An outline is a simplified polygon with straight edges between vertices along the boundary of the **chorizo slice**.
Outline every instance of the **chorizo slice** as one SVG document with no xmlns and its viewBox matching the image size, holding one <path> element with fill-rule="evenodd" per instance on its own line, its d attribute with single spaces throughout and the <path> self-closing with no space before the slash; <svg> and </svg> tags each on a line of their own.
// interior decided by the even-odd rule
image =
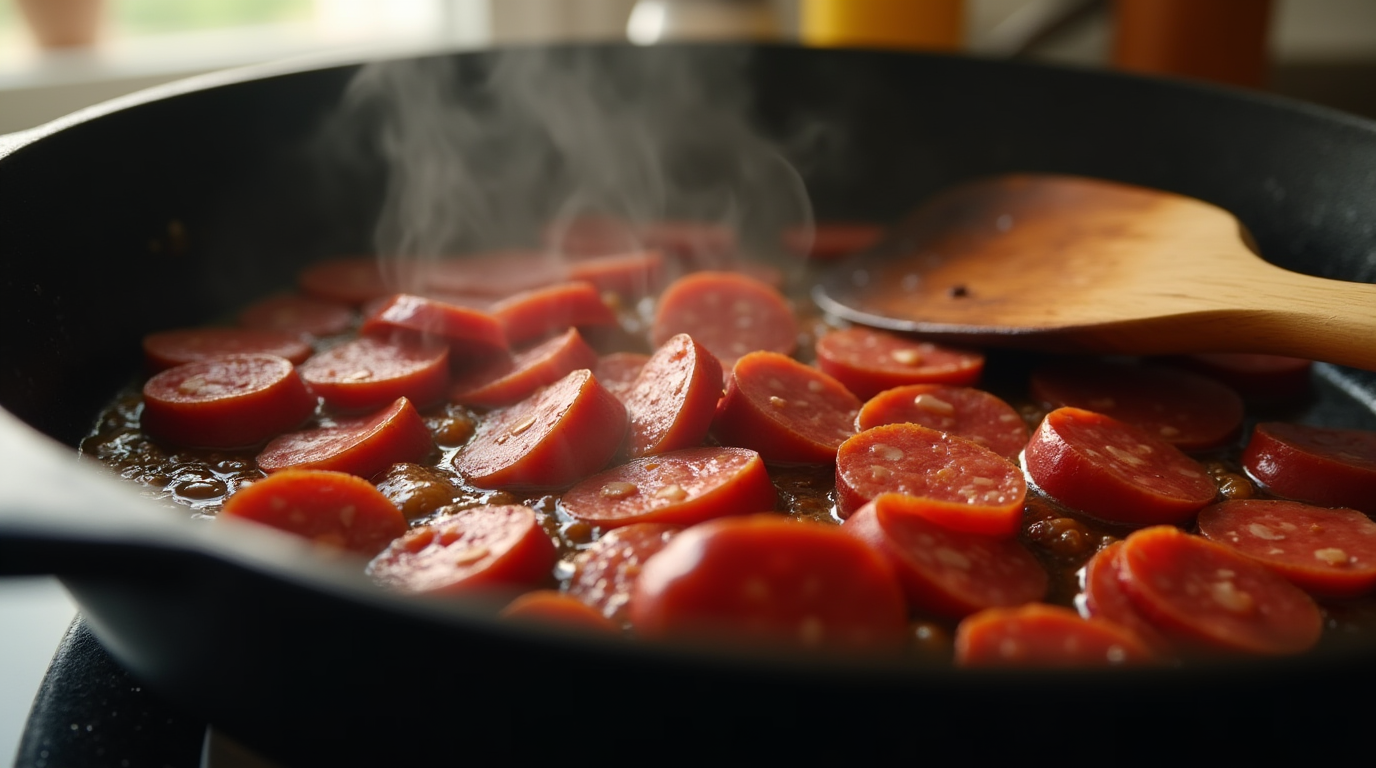
<svg viewBox="0 0 1376 768">
<path fill-rule="evenodd" d="M 1043 604 L 1030 604 L 1013 608 L 990 608 L 966 618 L 957 626 L 955 638 L 955 663 L 961 667 L 1022 667 L 1045 668 L 1076 667 L 1117 667 L 1154 662 L 1154 652 L 1130 631 L 1107 620 L 1082 617 L 1068 608 Z"/>
<path fill-rule="evenodd" d="M 490 313 L 503 324 L 508 343 L 519 345 L 542 340 L 552 335 L 561 334 L 571 327 L 590 327 L 613 326 L 618 323 L 615 313 L 602 298 L 597 288 L 591 282 L 571 282 L 524 291 L 492 304 Z"/>
<path fill-rule="evenodd" d="M 493 361 L 456 378 L 450 390 L 450 401 L 469 405 L 491 407 L 507 405 L 523 400 L 540 387 L 555 382 L 574 370 L 591 368 L 597 364 L 598 354 L 586 342 L 576 328 L 568 328 L 565 332 L 504 359 Z"/>
<path fill-rule="evenodd" d="M 836 493 L 838 513 L 844 518 L 882 493 L 901 493 L 928 501 L 928 516 L 950 527 L 974 533 L 1006 537 L 1015 536 L 1020 529 L 1027 485 L 1021 472 L 1015 465 L 992 451 L 969 440 L 914 424 L 903 423 L 880 426 L 859 433 L 841 444 L 836 457 Z"/>
<path fill-rule="evenodd" d="M 894 570 L 910 605 L 917 610 L 957 619 L 991 607 L 1010 607 L 1044 599 L 1050 580 L 1045 570 L 1017 540 L 958 531 L 935 522 L 922 513 L 923 500 L 897 493 L 881 494 L 849 517 L 841 526 L 841 531 L 863 542 L 881 554 Z"/>
<path fill-rule="evenodd" d="M 516 598 L 499 613 L 500 618 L 510 621 L 593 631 L 601 634 L 616 635 L 620 633 L 620 627 L 606 618 L 594 608 L 571 596 L 551 589 L 529 591 Z"/>
<path fill-rule="evenodd" d="M 625 435 L 627 420 L 624 405 L 596 381 L 590 370 L 580 368 L 513 405 L 490 413 L 478 426 L 472 439 L 454 455 L 453 466 L 470 482 L 479 487 L 500 489 L 549 490 L 565 488 L 603 468 L 617 451 Z"/>
<path fill-rule="evenodd" d="M 941 345 L 881 330 L 857 326 L 848 329 L 829 332 L 819 337 L 815 344 L 817 366 L 841 382 L 860 398 L 868 399 L 885 390 L 910 384 L 935 383 L 954 385 L 970 385 L 978 380 L 984 368 L 984 356 L 980 352 Z"/>
<path fill-rule="evenodd" d="M 388 338 L 397 330 L 418 333 L 422 339 L 442 341 L 450 346 L 451 357 L 457 360 L 473 358 L 486 359 L 508 352 L 509 345 L 502 321 L 490 313 L 426 297 L 403 293 L 394 295 L 374 308 L 371 314 L 364 320 L 361 330 L 362 334 Z"/>
<path fill-rule="evenodd" d="M 747 449 L 728 447 L 701 447 L 681 450 L 633 460 L 590 477 L 573 486 L 560 498 L 559 507 L 571 517 L 607 528 L 645 522 L 689 525 L 719 517 L 773 511 L 777 501 L 776 491 L 758 454 Z"/>
<path fill-rule="evenodd" d="M 427 343 L 402 334 L 388 340 L 363 335 L 310 357 L 300 368 L 301 376 L 313 391 L 325 400 L 328 405 L 340 411 L 368 411 L 386 406 L 403 396 L 419 407 L 429 406 L 443 399 L 449 382 L 449 348 L 444 344 Z"/>
<path fill-rule="evenodd" d="M 411 593 L 453 594 L 484 590 L 526 589 L 548 584 L 557 556 L 556 548 L 531 509 L 518 505 L 489 505 L 472 508 L 409 530 L 377 555 L 367 566 L 368 575 L 384 586 Z"/>
<path fill-rule="evenodd" d="M 800 257 L 816 260 L 834 260 L 866 250 L 880 242 L 886 231 L 885 227 L 879 224 L 855 221 L 822 221 L 810 227 L 800 226 L 785 228 L 780 235 L 780 240 L 785 249 Z"/>
<path fill-rule="evenodd" d="M 1011 461 L 1018 457 L 1030 437 L 1030 431 L 1021 416 L 1007 403 L 993 394 L 977 389 L 936 384 L 914 384 L 886 390 L 870 398 L 862 407 L 857 417 L 857 427 L 860 431 L 887 424 L 912 423 L 963 437 L 986 447 Z"/>
<path fill-rule="evenodd" d="M 1205 538 L 1228 546 L 1260 562 L 1314 595 L 1344 598 L 1359 596 L 1376 588 L 1376 522 L 1356 510 L 1323 508 L 1286 500 L 1239 499 L 1219 503 L 1203 509 L 1198 516 L 1198 529 Z"/>
<path fill-rule="evenodd" d="M 1038 427 L 1025 450 L 1024 465 L 1028 475 L 1040 489 L 1067 506 L 1104 521 L 1136 526 L 1184 522 L 1216 498 L 1217 488 L 1204 467 L 1167 442 L 1137 428 L 1104 415 L 1067 406 L 1050 412 Z"/>
<path fill-rule="evenodd" d="M 1283 422 L 1262 422 L 1256 426 L 1243 452 L 1242 462 L 1245 470 L 1268 490 L 1277 495 L 1322 506 L 1352 508 L 1376 516 L 1376 431 L 1330 428 Z"/>
<path fill-rule="evenodd" d="M 626 453 L 633 458 L 698 446 L 708 434 L 722 394 L 722 368 L 714 355 L 687 334 L 679 334 L 669 339 L 648 359 L 630 390 L 623 398 L 629 418 Z"/>
<path fill-rule="evenodd" d="M 179 445 L 210 448 L 233 448 L 255 445 L 301 425 L 316 410 L 317 402 L 288 360 L 270 355 L 235 355 L 204 360 L 170 368 L 150 378 L 143 387 L 143 408 L 140 418 L 143 430 L 153 437 Z"/>
<path fill-rule="evenodd" d="M 299 365 L 311 356 L 312 348 L 297 335 L 289 332 L 275 330 L 225 327 L 197 327 L 156 332 L 146 335 L 142 342 L 146 365 L 151 372 L 159 372 L 178 365 L 229 355 L 274 355 Z"/>
<path fill-rule="evenodd" d="M 901 650 L 907 643 L 907 618 L 902 593 L 891 570 L 874 550 L 829 525 L 794 521 L 775 514 L 719 519 L 684 530 L 647 560 L 635 585 L 630 607 L 631 626 L 639 636 L 650 639 L 707 640 L 751 646 L 779 646 L 799 649 L 868 652 Z"/>
<path fill-rule="evenodd" d="M 372 416 L 339 419 L 334 425 L 280 435 L 268 443 L 256 459 L 259 468 L 270 474 L 290 468 L 333 470 L 370 478 L 397 462 L 420 462 L 434 449 L 429 429 L 410 401 L 403 397 Z"/>
<path fill-rule="evenodd" d="M 641 371 L 649 360 L 649 355 L 633 352 L 616 352 L 600 356 L 594 369 L 595 376 L 606 388 L 624 402 L 633 388 Z"/>
<path fill-rule="evenodd" d="M 1180 647 L 1206 653 L 1248 653 L 1266 655 L 1300 654 L 1316 645 L 1322 632 L 1322 615 L 1310 596 L 1267 568 L 1232 549 L 1169 526 L 1153 526 L 1128 535 L 1116 559 L 1120 581 L 1138 611 Z"/>
<path fill-rule="evenodd" d="M 754 351 L 767 351 L 787 355 L 793 353 L 797 347 L 798 326 L 792 310 L 782 295 L 775 289 L 750 277 L 728 272 L 699 272 L 677 279 L 660 295 L 651 329 L 651 340 L 657 347 L 679 333 L 687 333 L 710 350 L 728 370 L 743 356 Z"/>
<path fill-rule="evenodd" d="M 292 334 L 304 340 L 343 333 L 354 324 L 355 310 L 345 303 L 297 294 L 279 294 L 261 300 L 242 310 L 237 316 L 238 325 L 245 328 L 276 331 Z"/>
<path fill-rule="evenodd" d="M 1093 361 L 1074 361 L 1044 365 L 1031 373 L 1030 384 L 1032 395 L 1053 409 L 1068 406 L 1096 412 L 1130 424 L 1185 451 L 1204 450 L 1226 445 L 1240 434 L 1244 412 L 1243 400 L 1235 391 L 1210 378 L 1174 368 Z"/>
<path fill-rule="evenodd" d="M 247 520 L 291 533 L 321 544 L 373 556 L 406 531 L 406 522 L 402 514 L 389 500 L 367 481 L 351 474 L 313 469 L 298 469 L 281 472 L 243 486 L 225 501 L 220 514 L 226 518 Z"/>
<path fill-rule="evenodd" d="M 737 361 L 727 381 L 726 391 L 718 405 L 712 432 L 721 443 L 749 448 L 758 452 L 768 463 L 825 464 L 834 462 L 839 445 L 855 433 L 855 418 L 861 404 L 843 385 L 821 372 L 776 352 L 752 352 Z"/>
<path fill-rule="evenodd" d="M 1082 569 L 1082 593 L 1075 599 L 1078 611 L 1089 618 L 1100 618 L 1114 623 L 1129 630 L 1158 653 L 1164 655 L 1173 655 L 1172 644 L 1149 620 L 1140 613 L 1119 579 L 1119 566 L 1117 560 L 1122 547 L 1122 541 L 1115 541 L 1094 554 Z"/>
<path fill-rule="evenodd" d="M 658 523 L 635 523 L 608 531 L 572 559 L 572 573 L 567 584 L 567 594 L 595 609 L 602 616 L 620 626 L 629 621 L 629 605 L 637 579 L 647 559 L 660 550 L 681 530 L 681 526 Z"/>
</svg>

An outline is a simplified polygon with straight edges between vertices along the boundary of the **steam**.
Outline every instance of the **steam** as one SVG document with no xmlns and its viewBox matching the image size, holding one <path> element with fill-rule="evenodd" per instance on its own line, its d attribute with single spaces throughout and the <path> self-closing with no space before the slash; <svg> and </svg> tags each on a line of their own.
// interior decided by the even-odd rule
<svg viewBox="0 0 1376 768">
<path fill-rule="evenodd" d="M 434 58 L 369 64 L 361 69 L 345 93 L 344 117 L 368 114 L 389 171 L 383 209 L 375 231 L 375 247 L 381 256 L 430 259 L 482 250 L 541 247 L 543 235 L 589 217 L 607 217 L 628 223 L 623 250 L 636 249 L 645 226 L 665 220 L 704 222 L 732 229 L 747 248 L 769 249 L 784 226 L 811 225 L 811 207 L 801 179 L 777 147 L 749 124 L 748 54 L 724 49 L 688 60 L 641 49 L 622 53 L 596 48 L 515 51 L 486 58 Z M 557 245 L 546 250 L 551 259 L 562 257 Z"/>
</svg>

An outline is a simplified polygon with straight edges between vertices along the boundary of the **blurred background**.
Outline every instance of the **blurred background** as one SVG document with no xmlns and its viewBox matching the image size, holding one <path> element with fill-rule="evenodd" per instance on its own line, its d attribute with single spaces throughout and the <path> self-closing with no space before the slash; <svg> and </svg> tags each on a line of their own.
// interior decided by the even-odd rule
<svg viewBox="0 0 1376 768">
<path fill-rule="evenodd" d="M 1211 79 L 1259 88 L 1376 117 L 1376 2 L 1369 0 L 854 0 L 0 0 L 0 133 L 31 127 L 73 110 L 161 82 L 213 70 L 296 56 L 406 51 L 550 40 L 626 40 L 646 44 L 668 39 L 746 37 L 792 43 L 944 49 L 982 57 L 1016 57 L 1086 66 L 1105 66 Z"/>
</svg>

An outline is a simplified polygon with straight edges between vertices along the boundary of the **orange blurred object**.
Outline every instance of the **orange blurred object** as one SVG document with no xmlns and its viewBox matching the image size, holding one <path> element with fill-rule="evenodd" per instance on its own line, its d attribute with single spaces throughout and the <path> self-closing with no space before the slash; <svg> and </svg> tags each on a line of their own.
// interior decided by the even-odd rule
<svg viewBox="0 0 1376 768">
<path fill-rule="evenodd" d="M 1115 31 L 1113 62 L 1117 68 L 1136 72 L 1197 78 L 1248 87 L 1262 87 L 1269 77 L 1268 35 L 1272 13 L 1272 0 L 1115 0 Z"/>
<path fill-rule="evenodd" d="M 801 9 L 801 29 L 803 42 L 816 46 L 852 46 L 956 50 L 963 46 L 965 21 L 964 0 L 804 0 Z"/>
<path fill-rule="evenodd" d="M 23 13 L 37 42 L 44 48 L 65 48 L 90 46 L 96 42 L 104 16 L 105 0 L 17 0 L 17 4 Z"/>
</svg>

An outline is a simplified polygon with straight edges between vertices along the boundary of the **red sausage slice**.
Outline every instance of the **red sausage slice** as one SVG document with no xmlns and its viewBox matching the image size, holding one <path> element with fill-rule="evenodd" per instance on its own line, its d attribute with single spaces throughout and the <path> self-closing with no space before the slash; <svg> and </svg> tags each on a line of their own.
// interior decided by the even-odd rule
<svg viewBox="0 0 1376 768">
<path fill-rule="evenodd" d="M 905 646 L 907 623 L 902 594 L 889 568 L 874 551 L 831 526 L 793 521 L 773 514 L 716 520 L 683 531 L 644 564 L 629 607 L 632 626 L 641 637 L 657 639 L 707 639 L 753 645 L 779 645 L 811 650 L 895 651 Z"/>
<path fill-rule="evenodd" d="M 576 328 L 568 328 L 564 333 L 514 355 L 508 359 L 495 361 L 457 378 L 450 390 L 450 401 L 469 405 L 492 407 L 513 404 L 529 396 L 540 387 L 555 382 L 575 370 L 595 367 L 598 359 L 597 353 L 584 340 Z"/>
<path fill-rule="evenodd" d="M 448 347 L 440 344 L 428 344 L 402 336 L 389 340 L 365 336 L 344 343 L 311 357 L 300 368 L 301 375 L 308 385 L 332 407 L 344 411 L 365 411 L 383 407 L 404 396 L 422 408 L 443 399 L 448 383 Z"/>
<path fill-rule="evenodd" d="M 1053 408 L 1068 406 L 1097 412 L 1132 425 L 1183 450 L 1190 451 L 1214 448 L 1232 441 L 1240 431 L 1244 408 L 1241 398 L 1232 390 L 1217 381 L 1179 369 L 1080 360 L 1045 366 L 1032 373 L 1030 384 L 1033 396 Z"/>
<path fill-rule="evenodd" d="M 630 424 L 627 437 L 627 454 L 632 457 L 658 454 L 699 445 L 708 434 L 722 393 L 722 369 L 715 356 L 685 333 L 667 340 L 648 360 L 629 393 L 624 398 Z"/>
<path fill-rule="evenodd" d="M 781 241 L 785 248 L 796 255 L 817 260 L 832 260 L 860 252 L 878 243 L 886 231 L 882 225 L 862 222 L 819 222 L 812 227 L 790 227 L 781 232 Z"/>
<path fill-rule="evenodd" d="M 384 264 L 382 259 L 375 257 L 358 257 L 327 260 L 306 267 L 298 274 L 298 284 L 304 293 L 322 299 L 357 306 L 367 302 L 396 292 L 397 288 L 415 267 L 395 259 Z"/>
<path fill-rule="evenodd" d="M 372 416 L 339 420 L 335 425 L 282 435 L 271 441 L 257 457 L 258 467 L 269 474 L 289 468 L 303 468 L 333 470 L 370 478 L 397 462 L 420 462 L 434 448 L 428 427 L 409 400 L 399 397 L 391 406 Z"/>
<path fill-rule="evenodd" d="M 835 461 L 837 448 L 855 432 L 854 422 L 861 403 L 846 388 L 822 372 L 775 352 L 754 352 L 744 356 L 734 366 L 712 428 L 713 433 L 721 443 L 754 449 L 769 463 L 825 464 Z"/>
<path fill-rule="evenodd" d="M 619 352 L 601 356 L 594 369 L 595 376 L 608 390 L 624 402 L 633 388 L 641 371 L 649 360 L 649 355 L 630 352 Z"/>
<path fill-rule="evenodd" d="M 1186 533 L 1172 526 L 1158 526 L 1131 533 L 1118 555 L 1119 579 L 1138 610 L 1175 642 L 1202 650 L 1278 655 L 1300 653 L 1317 644 L 1322 630 L 1322 616 L 1311 598 L 1288 581 L 1232 549 Z"/>
<path fill-rule="evenodd" d="M 1217 380 L 1236 391 L 1246 399 L 1261 402 L 1271 402 L 1297 398 L 1309 389 L 1312 362 L 1305 359 L 1263 354 L 1229 353 L 1195 354 L 1175 360 L 1177 364 Z"/>
<path fill-rule="evenodd" d="M 1115 667 L 1152 662 L 1154 653 L 1127 629 L 1105 620 L 1084 618 L 1067 608 L 1042 604 L 1031 604 L 1015 608 L 986 609 L 961 621 L 956 630 L 955 643 L 955 662 L 960 667 Z"/>
<path fill-rule="evenodd" d="M 368 564 L 368 573 L 382 585 L 407 592 L 453 594 L 485 589 L 520 588 L 539 586 L 548 582 L 557 556 L 556 549 L 531 509 L 516 505 L 492 505 L 473 508 L 413 529 L 394 541 Z"/>
<path fill-rule="evenodd" d="M 627 623 L 629 615 L 629 605 L 635 583 L 645 562 L 662 548 L 681 530 L 680 526 L 655 523 L 636 523 L 609 531 L 578 554 L 572 561 L 573 568 L 567 589 L 569 595 L 594 608 L 602 616 L 618 624 Z"/>
<path fill-rule="evenodd" d="M 454 467 L 475 486 L 487 488 L 540 490 L 564 488 L 603 468 L 618 449 L 624 437 L 627 422 L 624 406 L 594 379 L 589 369 L 580 369 L 569 374 L 517 404 L 490 414 L 479 426 L 473 438 L 454 456 Z"/>
<path fill-rule="evenodd" d="M 1043 491 L 1067 506 L 1105 521 L 1136 526 L 1184 522 L 1215 498 L 1218 489 L 1203 467 L 1164 440 L 1104 415 L 1075 408 L 1060 408 L 1047 415 L 1026 447 L 1024 465 L 1029 476 Z"/>
<path fill-rule="evenodd" d="M 1325 506 L 1353 508 L 1376 516 L 1376 435 L 1375 431 L 1326 428 L 1293 423 L 1264 422 L 1257 425 L 1244 451 L 1242 459 L 1246 471 L 1269 490 L 1277 495 Z"/>
<path fill-rule="evenodd" d="M 569 279 L 587 282 L 600 291 L 616 294 L 624 298 L 636 298 L 646 296 L 660 289 L 665 281 L 666 269 L 663 255 L 656 251 L 639 251 L 575 260 L 568 265 Z"/>
<path fill-rule="evenodd" d="M 876 395 L 864 404 L 857 417 L 857 428 L 861 431 L 886 424 L 911 423 L 946 432 L 971 440 L 1010 460 L 1015 460 L 1026 445 L 1030 436 L 1028 427 L 1018 412 L 1000 398 L 978 389 L 931 384 L 916 384 L 886 390 Z"/>
<path fill-rule="evenodd" d="M 179 365 L 227 355 L 275 355 L 298 365 L 311 356 L 312 348 L 295 334 L 280 331 L 221 327 L 200 327 L 156 332 L 143 337 L 143 348 L 147 365 L 150 371 L 157 372 Z"/>
<path fill-rule="evenodd" d="M 482 295 L 498 298 L 505 298 L 521 292 L 567 281 L 569 277 L 567 267 L 556 255 L 529 251 L 512 250 L 488 253 L 470 257 L 446 259 L 428 266 L 425 273 L 427 288 L 432 292 Z"/>
<path fill-rule="evenodd" d="M 734 259 L 739 249 L 737 232 L 729 225 L 700 221 L 661 221 L 648 224 L 639 233 L 645 247 L 659 250 L 690 269 L 713 269 Z"/>
<path fill-rule="evenodd" d="M 507 340 L 514 345 L 545 339 L 551 335 L 565 332 L 569 327 L 584 327 L 613 326 L 617 324 L 616 314 L 603 300 L 596 287 L 590 282 L 572 282 L 523 292 L 493 304 L 490 311 L 504 326 Z"/>
<path fill-rule="evenodd" d="M 324 544 L 372 556 L 406 531 L 406 522 L 401 512 L 382 494 L 367 481 L 349 474 L 319 470 L 288 470 L 243 486 L 225 501 L 221 514 L 229 518 L 244 519 L 263 524 Z"/>
<path fill-rule="evenodd" d="M 984 368 L 984 356 L 978 352 L 942 346 L 880 330 L 857 326 L 849 329 L 830 332 L 817 339 L 815 346 L 818 367 L 841 382 L 860 398 L 868 399 L 885 390 L 910 384 L 929 383 L 968 385 L 978 380 Z"/>
<path fill-rule="evenodd" d="M 651 340 L 657 347 L 678 333 L 687 333 L 710 350 L 727 370 L 746 353 L 763 350 L 788 355 L 796 349 L 798 329 L 792 310 L 778 290 L 746 276 L 724 272 L 699 272 L 681 278 L 670 285 L 660 297 L 651 331 Z"/>
<path fill-rule="evenodd" d="M 1292 501 L 1249 499 L 1224 501 L 1204 509 L 1198 517 L 1199 532 L 1209 540 L 1227 545 L 1267 566 L 1311 594 L 1335 597 L 1355 597 L 1376 588 L 1376 522 L 1352 509 L 1326 509 Z"/>
<path fill-rule="evenodd" d="M 615 527 L 635 523 L 650 522 L 689 525 L 719 517 L 773 511 L 778 497 L 759 455 L 747 449 L 726 447 L 705 447 L 688 449 L 635 460 L 590 477 L 574 486 L 563 495 L 559 505 L 569 516 L 604 527 Z"/>
<path fill-rule="evenodd" d="M 214 448 L 229 448 L 254 445 L 299 425 L 313 413 L 317 403 L 288 360 L 270 355 L 244 355 L 215 358 L 174 367 L 149 378 L 143 389 L 144 407 L 141 417 L 142 428 L 152 437 L 180 445 Z"/>
<path fill-rule="evenodd" d="M 1130 631 L 1150 647 L 1162 654 L 1171 654 L 1172 645 L 1138 609 L 1119 580 L 1119 566 L 1117 560 L 1122 547 L 1122 541 L 1116 541 L 1094 554 L 1083 568 L 1083 592 L 1076 600 L 1080 612 L 1088 618 L 1100 618 L 1114 623 Z"/>
<path fill-rule="evenodd" d="M 295 294 L 283 294 L 264 299 L 241 311 L 237 318 L 239 325 L 246 328 L 277 331 L 291 334 L 303 339 L 340 334 L 349 329 L 354 320 L 354 311 L 348 304 Z"/>
<path fill-rule="evenodd" d="M 552 590 L 535 590 L 521 595 L 500 612 L 500 617 L 511 621 L 590 630 L 601 633 L 614 635 L 620 633 L 620 628 L 592 607 L 571 596 Z"/>
<path fill-rule="evenodd" d="M 962 617 L 988 608 L 1014 606 L 1043 599 L 1048 588 L 1048 574 L 1017 540 L 957 531 L 938 524 L 922 514 L 923 500 L 900 494 L 882 494 L 855 512 L 841 527 L 841 531 L 867 544 L 882 555 L 895 571 L 909 604 L 919 610 L 949 617 Z"/>
<path fill-rule="evenodd" d="M 883 425 L 858 434 L 841 444 L 836 457 L 836 492 L 838 512 L 844 518 L 880 494 L 896 492 L 928 500 L 927 517 L 957 530 L 1008 538 L 1019 533 L 1027 487 L 1020 470 L 1008 460 L 971 441 L 914 424 Z"/>
<path fill-rule="evenodd" d="M 542 235 L 542 241 L 547 248 L 557 253 L 572 257 L 584 257 L 626 253 L 641 247 L 640 235 L 632 224 L 619 218 L 605 215 L 580 215 L 569 218 L 562 218 L 546 226 Z"/>
<path fill-rule="evenodd" d="M 361 333 L 384 339 L 390 338 L 397 329 L 415 332 L 428 340 L 441 340 L 450 346 L 451 355 L 457 360 L 471 357 L 483 359 L 508 351 L 508 343 L 502 322 L 492 314 L 411 294 L 396 294 L 377 308 L 363 323 Z"/>
</svg>

